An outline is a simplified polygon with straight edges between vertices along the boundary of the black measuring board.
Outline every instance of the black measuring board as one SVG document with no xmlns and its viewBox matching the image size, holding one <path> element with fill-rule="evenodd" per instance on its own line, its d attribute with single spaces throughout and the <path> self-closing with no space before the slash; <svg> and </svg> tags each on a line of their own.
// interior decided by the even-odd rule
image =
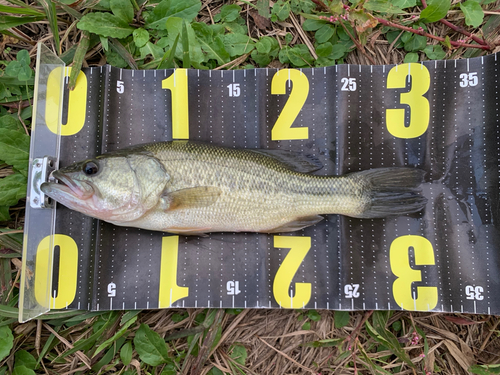
<svg viewBox="0 0 500 375">
<path fill-rule="evenodd" d="M 500 127 L 498 95 L 498 62 L 496 54 L 478 58 L 381 66 L 340 65 L 323 68 L 299 69 L 258 69 L 227 71 L 177 70 L 133 71 L 106 66 L 82 69 L 78 92 L 71 92 L 61 128 L 60 166 L 135 144 L 180 139 L 201 141 L 230 147 L 279 149 L 297 151 L 316 156 L 325 166 L 314 174 L 337 175 L 379 167 L 406 166 L 423 169 L 426 173 L 422 191 L 429 201 L 423 213 L 384 219 L 355 219 L 331 214 L 315 226 L 287 234 L 214 233 L 203 239 L 117 226 L 92 219 L 58 204 L 56 213 L 54 245 L 59 246 L 59 266 L 53 281 L 59 279 L 57 290 L 50 292 L 50 307 L 96 310 L 180 307 L 360 309 L 395 309 L 500 314 L 500 299 L 495 292 L 500 282 L 500 228 L 499 183 Z"/>
</svg>

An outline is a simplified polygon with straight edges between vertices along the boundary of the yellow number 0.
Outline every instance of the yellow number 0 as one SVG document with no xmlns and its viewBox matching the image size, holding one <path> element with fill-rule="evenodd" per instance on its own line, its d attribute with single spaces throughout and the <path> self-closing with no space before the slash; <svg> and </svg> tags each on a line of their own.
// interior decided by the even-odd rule
<svg viewBox="0 0 500 375">
<path fill-rule="evenodd" d="M 187 297 L 189 293 L 189 287 L 181 287 L 177 285 L 178 250 L 179 236 L 167 236 L 162 238 L 161 259 L 160 274 L 159 297 L 158 308 L 170 307 L 177 300 Z"/>
<path fill-rule="evenodd" d="M 281 307 L 288 308 L 301 308 L 307 304 L 311 297 L 311 283 L 295 283 L 295 296 L 290 296 L 289 292 L 289 288 L 293 278 L 302 262 L 310 249 L 311 245 L 311 237 L 287 236 L 274 236 L 274 247 L 281 248 L 290 248 L 289 252 L 283 261 L 276 274 L 273 285 L 273 294 L 276 301 Z"/>
<path fill-rule="evenodd" d="M 67 122 L 61 126 L 61 136 L 69 136 L 78 133 L 83 127 L 85 123 L 87 96 L 87 76 L 80 70 L 74 90 L 69 92 L 68 105 L 68 111 Z M 60 81 L 70 74 L 72 68 L 57 67 L 51 71 L 47 80 L 45 118 L 46 124 L 50 131 L 56 134 L 58 133 L 59 121 L 63 99 L 61 88 L 63 83 Z M 64 76 L 62 70 L 62 69 L 64 69 Z"/>
<path fill-rule="evenodd" d="M 61 234 L 55 234 L 53 237 L 53 246 L 60 246 L 60 251 L 58 285 L 57 296 L 52 296 L 50 289 L 53 270 L 52 255 L 53 249 L 50 249 L 50 236 L 45 237 L 38 245 L 36 256 L 35 275 L 35 297 L 37 301 L 41 306 L 53 308 L 57 309 L 66 307 L 72 303 L 75 297 L 77 288 L 78 262 L 78 248 L 76 243 L 71 237 Z M 49 306 L 46 306 L 48 296 L 50 296 Z"/>
<path fill-rule="evenodd" d="M 427 311 L 432 309 L 437 305 L 438 299 L 437 287 L 418 286 L 417 289 L 418 296 L 412 295 L 412 283 L 422 281 L 421 272 L 410 267 L 409 250 L 412 247 L 414 251 L 415 265 L 435 265 L 433 246 L 428 239 L 415 235 L 407 235 L 396 238 L 392 243 L 390 249 L 390 264 L 392 272 L 397 278 L 393 284 L 393 295 L 396 302 L 401 308 Z"/>
<path fill-rule="evenodd" d="M 286 94 L 286 86 L 288 81 L 291 81 L 293 85 L 288 99 L 271 132 L 271 140 L 287 140 L 308 139 L 308 127 L 293 128 L 291 127 L 303 106 L 307 98 L 309 91 L 309 82 L 307 76 L 298 70 L 292 69 L 278 71 L 273 77 L 271 87 L 271 94 L 276 95 L 282 95 Z"/>
<path fill-rule="evenodd" d="M 171 76 L 162 81 L 162 88 L 167 89 L 171 91 L 172 124 L 172 137 L 175 139 L 189 139 L 189 119 L 188 96 L 188 76 L 187 69 L 182 69 L 180 68 L 175 70 Z"/>
<path fill-rule="evenodd" d="M 418 137 L 425 133 L 429 125 L 430 113 L 430 108 L 428 100 L 423 96 L 428 90 L 430 86 L 430 75 L 426 67 L 421 64 L 411 63 L 397 66 L 391 69 L 387 78 L 387 89 L 406 88 L 406 80 L 409 75 L 412 79 L 411 90 L 406 93 L 401 93 L 400 98 L 400 103 L 409 105 L 410 109 L 410 122 L 408 126 L 405 125 L 405 109 L 386 109 L 386 122 L 388 131 L 395 137 L 408 139 Z"/>
</svg>

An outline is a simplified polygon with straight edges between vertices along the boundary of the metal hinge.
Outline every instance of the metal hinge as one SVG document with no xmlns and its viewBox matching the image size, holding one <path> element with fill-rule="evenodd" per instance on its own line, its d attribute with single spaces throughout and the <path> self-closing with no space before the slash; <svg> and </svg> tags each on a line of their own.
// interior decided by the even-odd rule
<svg viewBox="0 0 500 375">
<path fill-rule="evenodd" d="M 37 158 L 33 160 L 31 177 L 30 194 L 30 206 L 33 208 L 53 208 L 54 204 L 53 200 L 42 192 L 40 188 L 41 184 L 45 182 L 54 182 L 51 174 L 55 169 L 55 158 L 48 156 L 41 158 Z"/>
</svg>

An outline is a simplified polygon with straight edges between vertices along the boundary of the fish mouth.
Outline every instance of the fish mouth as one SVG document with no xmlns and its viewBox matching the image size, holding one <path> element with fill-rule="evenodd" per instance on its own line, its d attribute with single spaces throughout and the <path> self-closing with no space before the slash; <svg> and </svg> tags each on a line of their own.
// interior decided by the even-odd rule
<svg viewBox="0 0 500 375">
<path fill-rule="evenodd" d="M 63 197 L 67 198 L 72 197 L 73 199 L 86 200 L 90 198 L 94 193 L 94 187 L 89 182 L 85 181 L 76 180 L 63 173 L 58 170 L 52 172 L 49 181 L 54 180 L 58 181 L 58 183 L 54 182 L 46 182 L 41 185 L 41 190 L 50 197 L 56 200 L 61 201 Z"/>
</svg>

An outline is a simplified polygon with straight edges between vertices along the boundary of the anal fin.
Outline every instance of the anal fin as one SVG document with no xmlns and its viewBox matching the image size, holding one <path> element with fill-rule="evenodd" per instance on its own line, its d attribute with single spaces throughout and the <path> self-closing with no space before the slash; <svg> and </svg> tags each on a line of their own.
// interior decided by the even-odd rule
<svg viewBox="0 0 500 375">
<path fill-rule="evenodd" d="M 262 231 L 262 233 L 270 233 L 291 232 L 296 231 L 316 224 L 323 220 L 323 217 L 319 215 L 312 215 L 314 216 L 301 217 L 275 228 L 268 230 Z"/>
</svg>

